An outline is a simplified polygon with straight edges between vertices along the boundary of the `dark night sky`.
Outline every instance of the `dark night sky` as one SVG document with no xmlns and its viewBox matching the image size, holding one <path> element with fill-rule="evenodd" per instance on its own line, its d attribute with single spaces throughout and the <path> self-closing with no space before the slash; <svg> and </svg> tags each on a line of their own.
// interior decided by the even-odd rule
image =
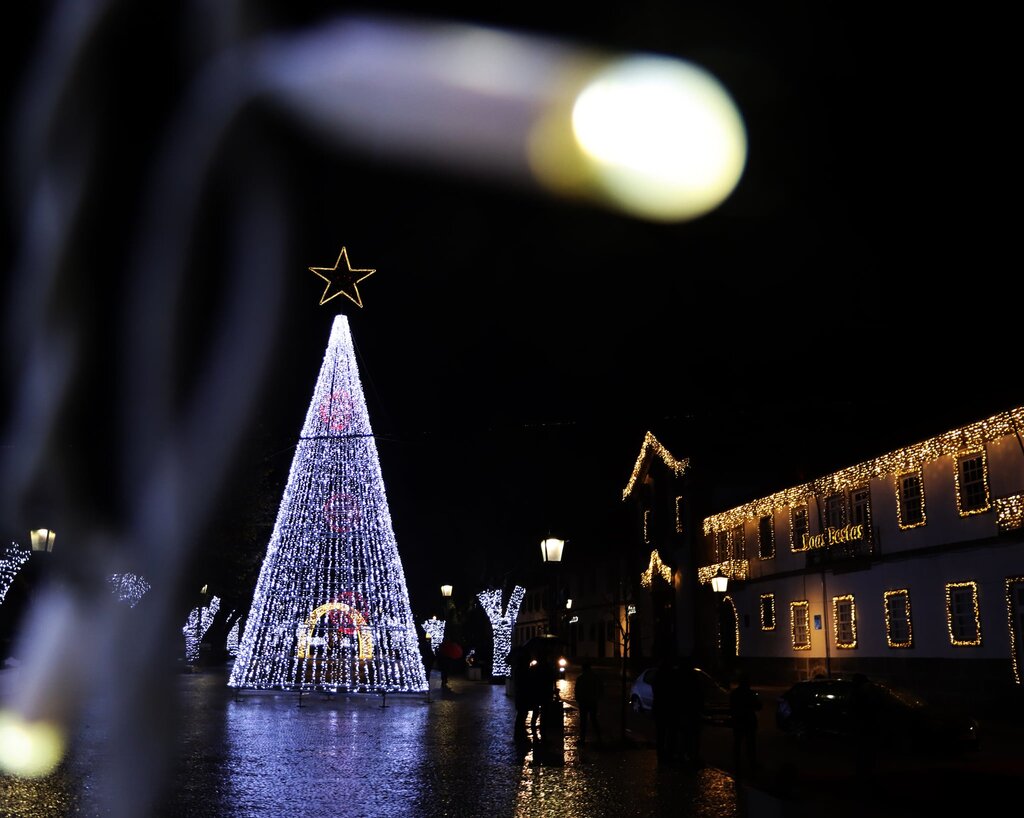
<svg viewBox="0 0 1024 818">
<path fill-rule="evenodd" d="M 402 165 L 322 143 L 280 117 L 253 114 L 261 162 L 273 162 L 283 182 L 291 235 L 274 352 L 260 400 L 245 424 L 269 429 L 270 451 L 244 452 L 230 481 L 244 480 L 249 457 L 268 459 L 286 472 L 338 306 L 350 319 L 415 616 L 428 615 L 440 582 L 451 581 L 468 593 L 493 576 L 515 581 L 538 560 L 538 541 L 550 531 L 570 539 L 570 553 L 613 546 L 621 492 L 648 429 L 721 489 L 712 512 L 1022 403 L 1017 315 L 1021 295 L 1005 210 L 1011 152 L 997 47 L 982 47 L 983 21 L 850 6 L 637 2 L 577 16 L 551 14 L 551 4 L 445 5 L 429 13 L 566 37 L 609 48 L 654 51 L 691 59 L 714 73 L 733 94 L 748 126 L 749 161 L 737 190 L 719 209 L 690 223 L 654 224 L 484 180 Z M 95 101 L 102 151 L 94 210 L 80 240 L 95 275 L 80 304 L 96 344 L 89 357 L 102 360 L 119 341 L 107 322 L 127 271 L 127 246 L 147 162 L 189 78 L 181 16 L 167 3 L 145 12 L 121 10 L 100 53 Z M 378 270 L 362 284 L 363 310 L 340 299 L 318 306 L 322 283 L 306 267 L 331 265 L 344 244 L 354 265 Z M 218 317 L 217 269 L 209 263 L 176 306 L 188 337 L 199 340 Z M 252 34 L 313 26 L 346 8 L 322 1 L 283 11 L 270 4 L 245 4 Z M 29 19 L 9 33 L 12 52 L 27 60 L 42 22 Z M 101 366 L 89 381 L 118 387 L 118 369 Z M 205 234 L 216 234 L 221 203 L 216 185 Z M 8 239 L 16 246 L 20 215 L 7 200 Z M 252 158 L 238 145 L 220 182 Z M 192 343 L 182 360 L 201 360 L 203 345 Z"/>
</svg>

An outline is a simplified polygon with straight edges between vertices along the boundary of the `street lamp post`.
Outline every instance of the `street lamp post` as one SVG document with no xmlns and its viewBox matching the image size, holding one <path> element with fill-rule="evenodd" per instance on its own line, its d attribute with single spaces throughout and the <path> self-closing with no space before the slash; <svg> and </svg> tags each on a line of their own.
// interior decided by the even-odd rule
<svg viewBox="0 0 1024 818">
<path fill-rule="evenodd" d="M 549 537 L 541 541 L 542 558 L 545 563 L 553 566 L 552 570 L 553 576 L 551 580 L 551 601 L 549 608 L 550 629 L 553 634 L 558 635 L 559 627 L 559 615 L 558 570 L 566 541 L 555 537 Z"/>
<path fill-rule="evenodd" d="M 40 528 L 30 531 L 31 550 L 34 552 L 52 552 L 55 538 L 55 533 L 52 529 Z"/>
</svg>

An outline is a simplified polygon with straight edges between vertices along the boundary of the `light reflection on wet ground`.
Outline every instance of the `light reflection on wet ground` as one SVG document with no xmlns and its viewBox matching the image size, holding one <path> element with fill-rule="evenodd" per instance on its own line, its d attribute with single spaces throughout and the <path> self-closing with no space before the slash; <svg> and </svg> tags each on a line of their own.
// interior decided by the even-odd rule
<svg viewBox="0 0 1024 818">
<path fill-rule="evenodd" d="M 512 738 L 514 704 L 502 686 L 453 678 L 451 692 L 437 690 L 436 674 L 430 702 L 422 695 L 377 697 L 305 695 L 300 703 L 295 693 L 235 692 L 224 686 L 224 673 L 182 674 L 182 706 L 171 786 L 153 818 L 204 816 L 211 818 L 278 818 L 300 814 L 304 818 L 371 818 L 401 815 L 415 818 L 522 817 L 594 818 L 598 816 L 654 816 L 731 818 L 737 814 L 733 780 L 712 767 L 696 771 L 657 769 L 652 749 L 579 749 L 576 744 L 577 710 L 567 707 L 563 743 L 552 737 L 543 744 L 517 747 Z M 100 818 L 103 812 L 94 802 L 90 763 L 103 753 L 103 731 L 94 724 L 77 740 L 75 753 L 59 774 L 38 783 L 0 777 L 3 818 Z M 569 683 L 562 682 L 563 698 L 572 698 Z M 561 757 L 562 767 L 548 763 Z"/>
</svg>

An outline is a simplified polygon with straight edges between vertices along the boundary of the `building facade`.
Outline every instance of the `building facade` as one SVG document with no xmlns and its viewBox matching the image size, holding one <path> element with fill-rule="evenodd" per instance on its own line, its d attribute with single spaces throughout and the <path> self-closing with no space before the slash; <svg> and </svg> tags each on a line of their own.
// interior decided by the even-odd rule
<svg viewBox="0 0 1024 818">
<path fill-rule="evenodd" d="M 741 666 L 759 681 L 785 683 L 820 675 L 859 673 L 908 685 L 943 699 L 982 696 L 988 701 L 1021 700 L 1024 625 L 1024 408 L 1017 408 L 704 518 L 696 578 L 703 591 L 698 597 L 713 604 L 693 619 L 698 638 L 724 668 Z M 730 579 L 724 596 L 710 592 L 711 578 L 720 572 Z"/>
</svg>

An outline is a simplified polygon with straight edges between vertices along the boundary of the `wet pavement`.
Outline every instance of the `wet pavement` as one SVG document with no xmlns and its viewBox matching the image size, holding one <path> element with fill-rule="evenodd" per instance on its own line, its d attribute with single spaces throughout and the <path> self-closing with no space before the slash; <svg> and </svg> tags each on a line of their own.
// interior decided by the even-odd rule
<svg viewBox="0 0 1024 818">
<path fill-rule="evenodd" d="M 512 739 L 515 708 L 503 685 L 452 677 L 450 690 L 441 690 L 435 672 L 430 695 L 336 695 L 235 691 L 226 687 L 226 669 L 181 674 L 176 681 L 181 694 L 167 785 L 147 818 L 195 818 L 372 818 L 397 815 L 424 818 L 557 816 L 563 818 L 654 816 L 729 818 L 736 816 L 893 815 L 942 814 L 959 799 L 966 807 L 983 792 L 994 798 L 1017 788 L 1024 774 L 1019 730 L 989 744 L 986 753 L 946 764 L 924 764 L 881 758 L 870 782 L 854 777 L 852 759 L 833 748 L 794 745 L 772 729 L 773 691 L 764 691 L 760 750 L 763 768 L 755 781 L 737 785 L 731 774 L 731 735 L 727 728 L 709 727 L 702 737 L 703 766 L 694 770 L 679 763 L 657 764 L 650 714 L 634 714 L 619 707 L 620 684 L 613 678 L 606 682 L 607 703 L 602 710 L 603 745 L 578 747 L 578 713 L 571 705 L 572 679 L 559 682 L 564 700 L 564 731 L 518 747 Z M 111 752 L 101 723 L 86 719 L 64 766 L 52 776 L 37 781 L 0 777 L 0 815 L 4 818 L 102 818 L 110 813 L 99 801 L 96 771 Z"/>
</svg>

